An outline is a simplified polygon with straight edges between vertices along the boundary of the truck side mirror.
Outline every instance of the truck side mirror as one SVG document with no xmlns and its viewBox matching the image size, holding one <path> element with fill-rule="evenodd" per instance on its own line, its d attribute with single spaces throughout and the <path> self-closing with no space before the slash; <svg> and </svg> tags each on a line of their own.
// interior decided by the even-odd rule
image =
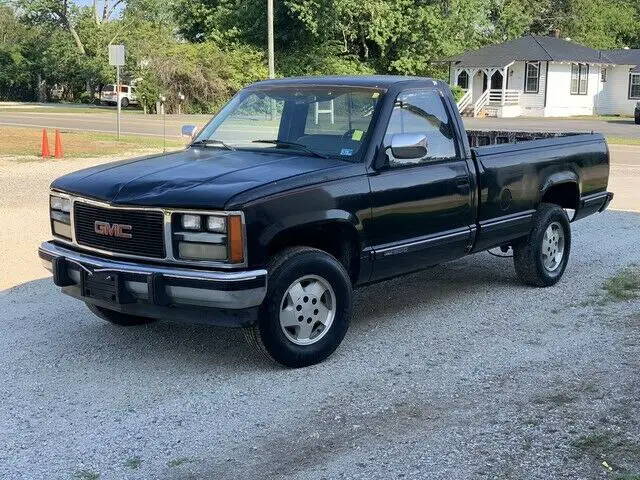
<svg viewBox="0 0 640 480">
<path fill-rule="evenodd" d="M 394 134 L 391 139 L 391 152 L 396 159 L 400 160 L 405 159 L 410 160 L 421 159 L 425 157 L 427 153 L 427 139 L 424 134 L 414 133 L 402 133 L 398 134 Z"/>
<path fill-rule="evenodd" d="M 183 125 L 181 130 L 182 136 L 187 137 L 192 140 L 196 136 L 197 130 L 197 126 L 193 125 Z"/>
</svg>

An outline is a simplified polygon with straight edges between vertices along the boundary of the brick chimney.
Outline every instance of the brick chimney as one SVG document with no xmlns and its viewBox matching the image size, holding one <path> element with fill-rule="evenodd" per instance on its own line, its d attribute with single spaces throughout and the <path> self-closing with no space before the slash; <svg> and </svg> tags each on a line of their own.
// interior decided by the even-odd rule
<svg viewBox="0 0 640 480">
<path fill-rule="evenodd" d="M 549 35 L 550 37 L 559 38 L 560 38 L 560 33 L 559 29 L 555 28 L 554 28 L 550 30 Z"/>
</svg>

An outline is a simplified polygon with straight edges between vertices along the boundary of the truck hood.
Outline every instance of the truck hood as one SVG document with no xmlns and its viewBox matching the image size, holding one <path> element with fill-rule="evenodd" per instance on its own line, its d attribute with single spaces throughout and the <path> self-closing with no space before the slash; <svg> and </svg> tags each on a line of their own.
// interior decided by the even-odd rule
<svg viewBox="0 0 640 480">
<path fill-rule="evenodd" d="M 74 172 L 56 179 L 51 188 L 115 204 L 185 208 L 223 208 L 230 199 L 239 194 L 258 187 L 290 178 L 345 165 L 344 161 L 300 155 L 286 155 L 270 152 L 232 151 L 209 148 L 189 148 L 183 151 L 167 154 L 150 156 L 105 164 Z"/>
</svg>

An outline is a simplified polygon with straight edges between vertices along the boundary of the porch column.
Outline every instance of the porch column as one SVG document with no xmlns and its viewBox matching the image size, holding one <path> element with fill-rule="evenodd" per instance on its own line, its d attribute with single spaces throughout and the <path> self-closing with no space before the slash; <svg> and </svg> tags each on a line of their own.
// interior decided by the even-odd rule
<svg viewBox="0 0 640 480">
<path fill-rule="evenodd" d="M 505 106 L 506 94 L 506 87 L 507 79 L 508 67 L 504 67 L 502 70 L 502 81 L 501 102 L 501 106 Z"/>
<path fill-rule="evenodd" d="M 470 92 L 471 100 L 471 104 L 475 103 L 473 96 L 473 85 L 475 80 L 475 76 L 477 72 L 477 69 L 467 69 L 468 79 L 469 77 L 468 91 Z"/>
</svg>

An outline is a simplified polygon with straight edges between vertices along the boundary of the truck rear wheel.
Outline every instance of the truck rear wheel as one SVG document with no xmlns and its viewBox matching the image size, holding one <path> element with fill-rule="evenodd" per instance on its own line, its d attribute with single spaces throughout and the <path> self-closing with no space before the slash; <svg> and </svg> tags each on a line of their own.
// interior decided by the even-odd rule
<svg viewBox="0 0 640 480">
<path fill-rule="evenodd" d="M 133 326 L 151 323 L 157 321 L 157 319 L 132 315 L 110 310 L 87 303 L 86 304 L 90 311 L 100 318 L 116 325 L 123 326 Z"/>
<path fill-rule="evenodd" d="M 284 250 L 273 257 L 268 264 L 268 291 L 260 310 L 259 318 L 255 325 L 244 329 L 245 337 L 248 343 L 282 366 L 297 368 L 312 365 L 322 361 L 332 354 L 342 341 L 348 328 L 352 309 L 352 285 L 348 274 L 342 264 L 332 256 L 320 250 L 306 247 L 297 247 Z"/>
<path fill-rule="evenodd" d="M 542 203 L 532 218 L 532 228 L 528 236 L 515 242 L 513 246 L 515 269 L 520 279 L 526 284 L 539 287 L 551 286 L 558 282 L 564 273 L 569 258 L 571 243 L 571 234 L 570 225 L 566 212 L 559 206 L 554 204 Z"/>
</svg>

